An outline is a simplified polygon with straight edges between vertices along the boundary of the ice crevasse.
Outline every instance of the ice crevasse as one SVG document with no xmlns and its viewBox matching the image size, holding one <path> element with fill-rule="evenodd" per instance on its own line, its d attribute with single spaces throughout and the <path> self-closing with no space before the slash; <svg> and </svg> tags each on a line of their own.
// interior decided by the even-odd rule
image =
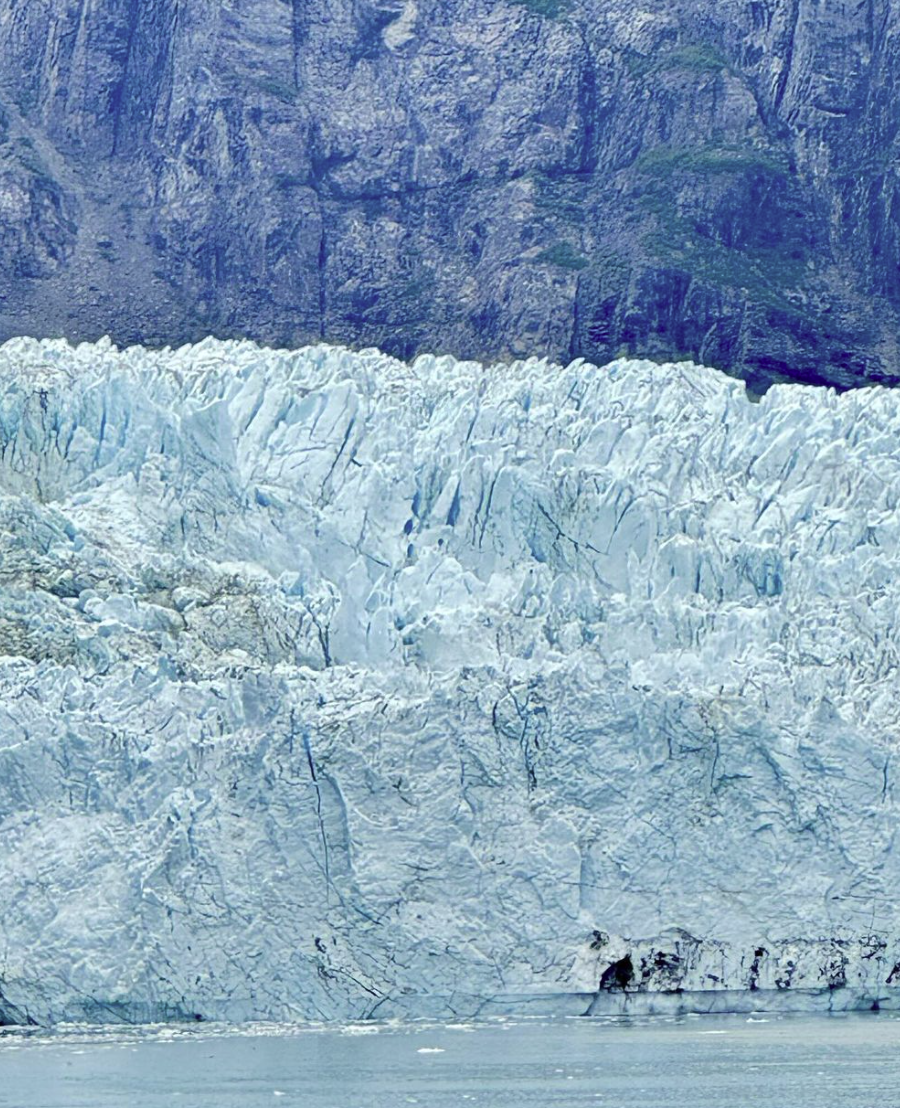
<svg viewBox="0 0 900 1108">
<path fill-rule="evenodd" d="M 828 1007 L 900 1006 L 898 800 L 900 544 L 900 393 L 876 387 L 848 393 L 779 385 L 753 404 L 741 383 L 694 364 L 524 362 L 490 367 L 428 355 L 408 365 L 376 352 L 316 346 L 289 353 L 218 340 L 163 352 L 18 339 L 0 350 L 0 1022 L 190 1018 L 237 1020 Z"/>
</svg>

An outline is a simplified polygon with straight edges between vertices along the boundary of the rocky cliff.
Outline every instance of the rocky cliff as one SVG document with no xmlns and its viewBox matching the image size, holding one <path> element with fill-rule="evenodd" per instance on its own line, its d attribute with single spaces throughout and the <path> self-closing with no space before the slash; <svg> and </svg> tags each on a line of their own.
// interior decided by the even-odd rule
<svg viewBox="0 0 900 1108">
<path fill-rule="evenodd" d="M 605 361 L 620 354 L 699 360 L 738 373 L 758 388 L 785 377 L 842 384 L 897 380 L 900 277 L 897 96 L 899 3 L 881 0 L 649 0 L 639 7 L 610 0 L 8 0 L 0 17 L 0 338 L 22 333 L 175 345 L 212 333 L 290 345 L 317 339 L 378 346 L 404 358 L 426 349 L 493 358 L 539 355 Z"/>
<path fill-rule="evenodd" d="M 897 756 L 900 581 L 900 392 L 776 386 L 754 405 L 740 383 L 694 365 L 481 365 L 425 356 L 412 363 L 320 346 L 293 353 L 211 341 L 172 353 L 18 340 L 0 352 L 0 1021 L 481 1015 L 496 1012 L 899 1006 L 900 978 Z"/>
</svg>

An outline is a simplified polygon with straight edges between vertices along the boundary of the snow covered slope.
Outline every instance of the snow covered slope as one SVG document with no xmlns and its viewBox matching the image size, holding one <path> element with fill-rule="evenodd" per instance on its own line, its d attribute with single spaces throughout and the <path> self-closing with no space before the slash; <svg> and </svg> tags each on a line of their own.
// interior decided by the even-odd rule
<svg viewBox="0 0 900 1108">
<path fill-rule="evenodd" d="M 780 386 L 752 405 L 740 383 L 694 365 L 521 363 L 490 368 L 425 356 L 409 366 L 377 353 L 317 347 L 291 353 L 210 341 L 171 353 L 14 340 L 0 352 L 0 1020 L 349 1017 L 639 1008 L 890 1004 L 900 993 L 898 799 L 900 543 L 900 394 L 876 388 L 848 394 Z"/>
</svg>

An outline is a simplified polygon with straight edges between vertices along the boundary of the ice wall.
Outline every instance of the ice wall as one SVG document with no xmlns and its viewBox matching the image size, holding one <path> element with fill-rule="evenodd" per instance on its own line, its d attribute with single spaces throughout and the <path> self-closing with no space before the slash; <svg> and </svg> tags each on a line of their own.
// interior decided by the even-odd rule
<svg viewBox="0 0 900 1108">
<path fill-rule="evenodd" d="M 15 340 L 0 350 L 0 1020 L 348 1017 L 687 1007 L 896 1005 L 900 982 L 897 826 L 900 394 L 876 388 L 845 394 L 787 385 L 750 404 L 742 384 L 695 365 L 519 363 L 492 367 L 427 356 L 408 366 L 376 352 L 317 347 L 290 353 L 213 340 L 172 352 Z"/>
</svg>

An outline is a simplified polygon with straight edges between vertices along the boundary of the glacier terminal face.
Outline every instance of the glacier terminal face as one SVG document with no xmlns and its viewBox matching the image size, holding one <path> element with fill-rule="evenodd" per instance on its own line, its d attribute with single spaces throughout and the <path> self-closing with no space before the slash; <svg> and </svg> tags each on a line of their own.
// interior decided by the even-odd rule
<svg viewBox="0 0 900 1108">
<path fill-rule="evenodd" d="M 900 395 L 880 388 L 847 393 L 778 385 L 754 405 L 740 383 L 695 365 L 522 363 L 490 367 L 426 355 L 407 365 L 379 353 L 317 346 L 290 353 L 210 340 L 171 352 L 15 339 L 0 350 L 0 1022 L 182 1018 L 267 1019 L 474 1015 L 501 1012 L 896 1006 L 900 983 L 897 826 Z"/>
</svg>

